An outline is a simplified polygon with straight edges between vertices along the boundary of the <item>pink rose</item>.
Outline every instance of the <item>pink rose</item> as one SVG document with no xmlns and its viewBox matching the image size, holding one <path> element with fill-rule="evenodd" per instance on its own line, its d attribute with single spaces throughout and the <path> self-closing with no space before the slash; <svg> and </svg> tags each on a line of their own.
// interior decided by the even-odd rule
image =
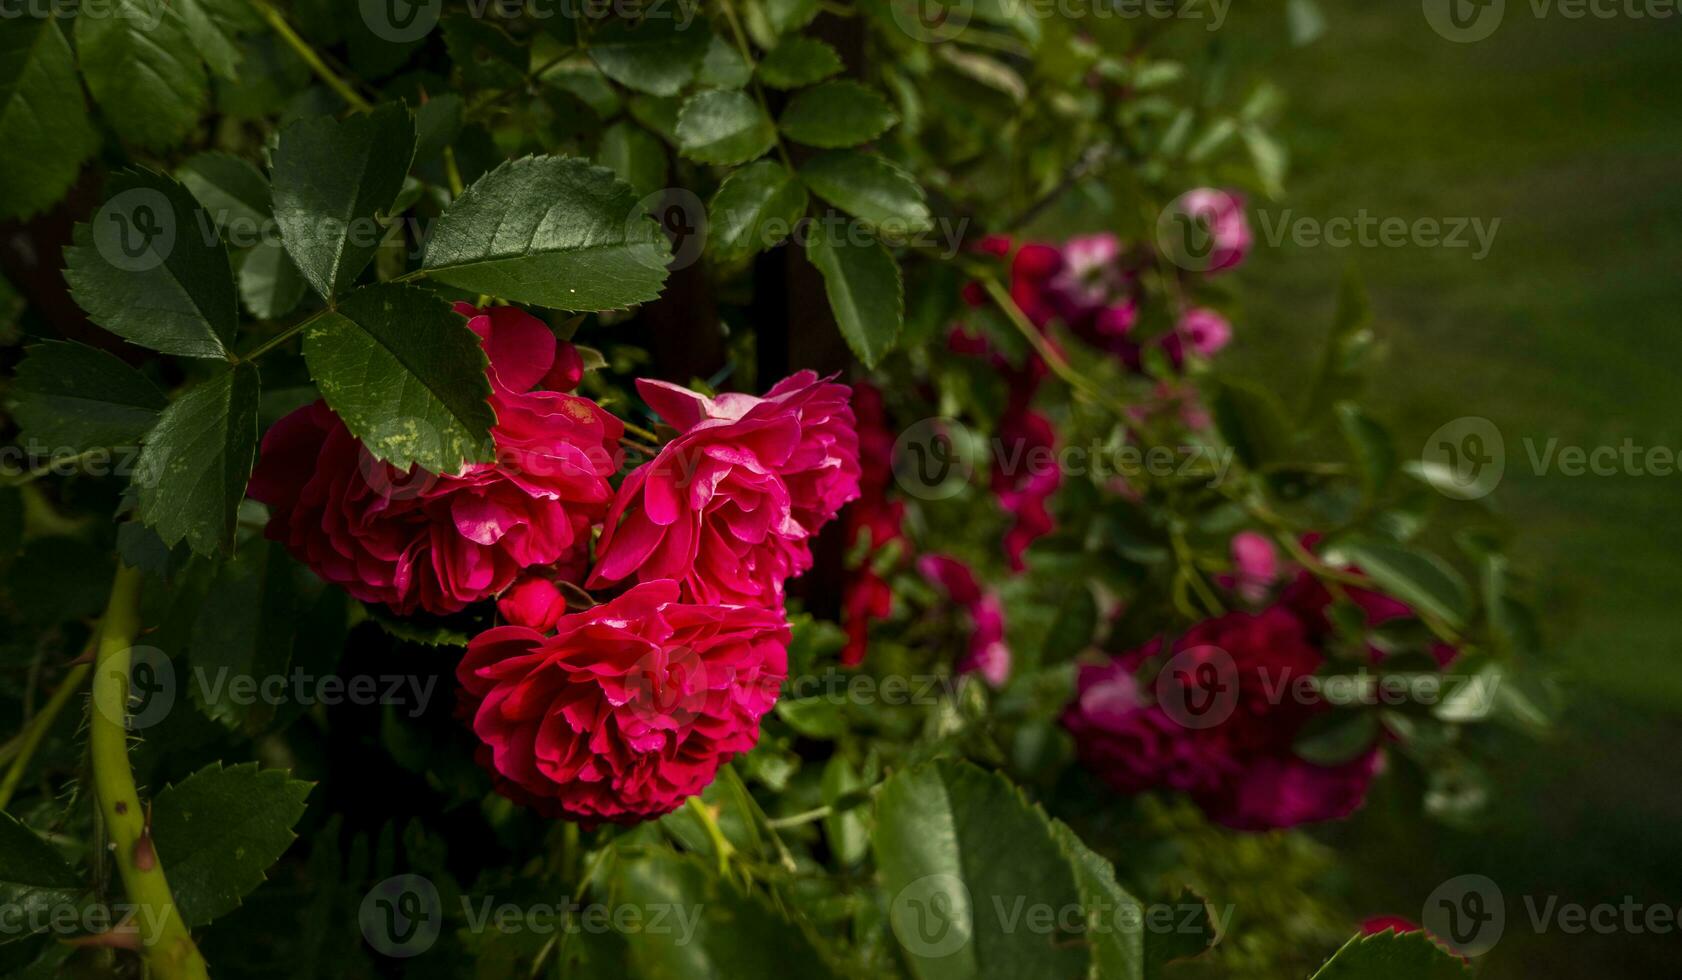
<svg viewBox="0 0 1682 980">
<path fill-rule="evenodd" d="M 807 539 L 859 493 L 858 439 L 847 386 L 820 381 L 807 370 L 778 383 L 763 397 L 728 393 L 715 399 L 663 382 L 640 380 L 637 385 L 646 402 L 679 433 L 653 459 L 631 473 L 621 487 L 608 515 L 589 587 L 600 588 L 631 577 L 639 581 L 667 578 L 679 581 L 692 601 L 782 607 L 784 580 L 809 568 L 812 559 Z"/>
<path fill-rule="evenodd" d="M 1224 348 L 1231 341 L 1232 331 L 1230 323 L 1218 313 L 1206 308 L 1193 308 L 1183 315 L 1177 325 L 1177 331 L 1191 347 L 1204 357 L 1211 357 Z"/>
<path fill-rule="evenodd" d="M 1268 537 L 1256 531 L 1242 531 L 1233 536 L 1230 544 L 1235 570 L 1234 583 L 1238 592 L 1247 601 L 1258 604 L 1265 598 L 1268 590 L 1280 576 L 1280 567 L 1276 549 Z"/>
<path fill-rule="evenodd" d="M 248 491 L 272 510 L 266 533 L 322 577 L 363 601 L 384 603 L 405 616 L 417 609 L 444 615 L 504 591 L 527 566 L 559 564 L 563 573 L 581 574 L 592 526 L 604 517 L 612 492 L 608 478 L 616 469 L 622 424 L 588 399 L 556 392 L 529 390 L 553 364 L 556 340 L 545 325 L 520 311 L 501 308 L 470 322 L 487 350 L 497 424 L 491 429 L 498 459 L 492 464 L 470 464 L 457 474 L 432 475 L 416 467 L 406 473 L 374 458 L 322 401 L 298 410 L 278 421 L 265 435 Z"/>
<path fill-rule="evenodd" d="M 980 586 L 969 566 L 947 555 L 929 554 L 919 557 L 915 566 L 924 578 L 944 591 L 955 606 L 963 610 L 969 619 L 971 630 L 966 652 L 956 665 L 959 674 L 977 672 L 994 688 L 1004 685 L 1009 676 L 1012 664 L 1011 652 L 1005 640 L 1005 622 L 1002 602 L 995 592 Z"/>
<path fill-rule="evenodd" d="M 676 581 L 644 582 L 605 604 L 558 618 L 552 637 L 523 626 L 500 626 L 474 637 L 456 671 L 473 730 L 483 743 L 479 755 L 502 794 L 548 815 L 570 818 L 591 827 L 602 822 L 629 824 L 666 814 L 710 784 L 720 765 L 757 744 L 760 718 L 773 706 L 787 672 L 788 628 L 780 610 L 685 603 Z"/>
<path fill-rule="evenodd" d="M 1196 255 L 1203 272 L 1212 276 L 1240 264 L 1253 247 L 1253 235 L 1245 214 L 1245 198 L 1235 192 L 1205 187 L 1189 191 L 1177 200 L 1176 205 L 1181 212 L 1198 222 L 1207 238 L 1201 247 L 1207 247 L 1207 255 Z"/>
</svg>

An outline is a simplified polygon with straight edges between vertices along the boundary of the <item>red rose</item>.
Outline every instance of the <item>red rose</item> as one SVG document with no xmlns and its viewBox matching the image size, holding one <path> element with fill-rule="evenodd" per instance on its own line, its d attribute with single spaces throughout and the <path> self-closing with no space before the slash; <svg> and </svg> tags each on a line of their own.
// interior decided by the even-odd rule
<svg viewBox="0 0 1682 980">
<path fill-rule="evenodd" d="M 633 823 L 669 812 L 710 784 L 721 764 L 756 745 L 760 718 L 773 706 L 787 672 L 788 627 L 780 611 L 740 606 L 700 605 L 681 602 L 678 583 L 666 580 L 641 584 L 606 604 L 560 617 L 552 637 L 523 626 L 500 626 L 474 638 L 457 670 L 474 731 L 485 744 L 479 755 L 503 794 L 553 816 L 564 816 L 591 825 L 601 822 Z"/>
</svg>

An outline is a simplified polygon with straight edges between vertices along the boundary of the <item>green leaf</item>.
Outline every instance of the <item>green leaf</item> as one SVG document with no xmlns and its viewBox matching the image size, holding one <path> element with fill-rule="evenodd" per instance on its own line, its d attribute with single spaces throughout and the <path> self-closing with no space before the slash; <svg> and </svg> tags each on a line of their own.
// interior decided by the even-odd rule
<svg viewBox="0 0 1682 980">
<path fill-rule="evenodd" d="M 325 401 L 372 453 L 404 471 L 416 463 L 434 474 L 458 473 L 464 461 L 488 461 L 493 453 L 489 431 L 495 420 L 482 347 L 462 316 L 431 292 L 417 287 L 390 283 L 365 287 L 349 295 L 337 308 L 306 328 L 302 352 Z"/>
<path fill-rule="evenodd" d="M 72 245 L 65 249 L 66 278 L 74 298 L 95 323 L 134 343 L 171 355 L 225 359 L 239 322 L 233 277 L 226 247 L 211 230 L 215 226 L 182 185 L 165 176 L 147 171 L 124 171 L 109 179 L 106 202 L 89 222 L 75 226 Z"/>
<path fill-rule="evenodd" d="M 828 740 L 837 739 L 847 732 L 847 723 L 840 706 L 835 700 L 821 696 L 800 698 L 785 697 L 778 701 L 775 708 L 776 716 L 798 733 L 809 738 Z"/>
<path fill-rule="evenodd" d="M 45 208 L 63 196 L 99 143 L 75 72 L 74 57 L 56 17 L 10 16 L 0 19 L 0 185 L 5 188 L 0 218 L 27 216 Z"/>
<path fill-rule="evenodd" d="M 650 17 L 639 23 L 614 18 L 590 37 L 588 54 L 605 75 L 628 88 L 660 96 L 674 96 L 694 80 L 707 52 L 712 33 L 705 18 L 696 18 L 684 23 L 672 16 Z"/>
<path fill-rule="evenodd" d="M 709 248 L 717 260 L 724 262 L 738 261 L 771 247 L 789 235 L 806 210 L 809 198 L 804 185 L 780 162 L 766 158 L 733 170 L 721 183 L 709 207 Z"/>
<path fill-rule="evenodd" d="M 775 144 L 775 129 L 762 107 L 753 97 L 741 91 L 707 90 L 694 95 L 682 105 L 676 127 L 676 137 L 684 155 L 699 162 L 732 165 L 755 159 L 769 150 Z"/>
<path fill-rule="evenodd" d="M 166 150 L 182 142 L 197 124 L 208 104 L 208 78 L 180 9 L 165 0 L 112 0 L 101 16 L 78 16 L 74 29 L 78 58 L 85 80 L 105 119 L 122 138 L 150 150 Z"/>
<path fill-rule="evenodd" d="M 614 863 L 612 894 L 626 907 L 667 912 L 659 921 L 645 920 L 627 948 L 634 975 L 645 980 L 693 980 L 697 978 L 767 978 L 787 975 L 792 964 L 798 964 L 802 977 L 823 980 L 836 976 L 802 927 L 779 916 L 761 897 L 742 892 L 732 883 L 723 881 L 698 859 L 652 848 L 636 858 L 621 854 Z"/>
<path fill-rule="evenodd" d="M 1257 467 L 1267 462 L 1279 460 L 1292 441 L 1291 431 L 1278 400 L 1270 391 L 1251 384 L 1227 379 L 1220 383 L 1212 401 L 1212 411 L 1217 429 L 1246 466 Z"/>
<path fill-rule="evenodd" d="M 530 59 L 530 53 L 496 24 L 467 12 L 451 14 L 442 20 L 442 29 L 447 49 L 465 82 L 476 87 L 511 88 L 522 87 L 525 76 L 524 66 Z"/>
<path fill-rule="evenodd" d="M 1396 469 L 1397 463 L 1394 444 L 1388 432 L 1353 403 L 1343 402 L 1335 406 L 1339 424 L 1359 467 L 1368 500 L 1375 498 L 1385 490 Z"/>
<path fill-rule="evenodd" d="M 800 35 L 786 37 L 759 62 L 758 71 L 764 84 L 773 88 L 792 89 L 814 84 L 840 72 L 844 66 L 841 58 L 832 46 L 820 40 Z"/>
<path fill-rule="evenodd" d="M 286 249 L 305 278 L 323 298 L 332 298 L 340 288 L 352 283 L 376 252 L 384 231 L 375 220 L 397 198 L 412 159 L 416 138 L 414 120 L 401 104 L 389 103 L 341 122 L 325 115 L 302 119 L 282 130 L 273 157 L 273 207 Z"/>
<path fill-rule="evenodd" d="M 259 381 L 255 366 L 244 362 L 192 388 L 167 407 L 145 439 L 133 481 L 138 490 L 138 512 L 142 522 L 154 528 L 169 547 L 185 539 L 193 550 L 205 555 L 231 547 L 240 502 L 251 471 L 256 446 Z"/>
<path fill-rule="evenodd" d="M 844 866 L 853 866 L 862 861 L 869 851 L 870 839 L 859 807 L 830 813 L 824 820 L 825 836 L 831 851 Z M 829 760 L 824 769 L 821 780 L 821 797 L 824 805 L 833 807 L 841 798 L 862 788 L 864 782 L 843 753 L 837 752 Z"/>
<path fill-rule="evenodd" d="M 666 185 L 667 173 L 666 149 L 657 136 L 637 125 L 621 120 L 603 132 L 595 161 L 611 170 L 632 187 L 639 196 L 648 196 Z"/>
<path fill-rule="evenodd" d="M 1323 35 L 1327 26 L 1325 17 L 1316 0 L 1287 0 L 1286 9 L 1286 17 L 1291 43 L 1296 46 L 1304 46 L 1313 42 Z"/>
<path fill-rule="evenodd" d="M 156 849 L 181 915 L 189 928 L 198 928 L 239 907 L 243 898 L 267 879 L 265 873 L 296 837 L 291 829 L 306 810 L 305 800 L 312 784 L 290 778 L 280 769 L 259 770 L 256 762 L 225 768 L 217 761 L 158 793 L 153 805 L 152 830 Z"/>
<path fill-rule="evenodd" d="M 1088 976 L 1105 980 L 1142 977 L 1145 955 L 1142 930 L 1137 928 L 1118 928 L 1125 923 L 1143 921 L 1141 904 L 1120 886 L 1110 862 L 1087 847 L 1071 829 L 1060 821 L 1051 820 L 1053 836 L 1073 870 L 1086 914 L 1086 931 L 1091 938 L 1092 964 Z"/>
<path fill-rule="evenodd" d="M 464 102 L 461 96 L 452 91 L 430 97 L 414 110 L 416 129 L 416 147 L 413 163 L 418 166 L 439 157 L 458 137 L 463 127 Z"/>
<path fill-rule="evenodd" d="M 203 153 L 191 157 L 177 169 L 176 176 L 211 217 L 219 228 L 238 245 L 250 245 L 257 241 L 272 215 L 269 182 L 257 168 L 243 159 L 224 153 Z"/>
<path fill-rule="evenodd" d="M 1217 937 L 1207 904 L 1200 896 L 1188 889 L 1182 889 L 1173 907 L 1175 927 L 1167 930 L 1149 930 L 1144 935 L 1145 979 L 1152 980 L 1161 974 L 1163 966 L 1174 961 L 1199 955 L 1213 945 Z M 1196 909 L 1187 929 L 1184 924 L 1187 920 L 1181 916 L 1180 911 L 1189 907 Z"/>
<path fill-rule="evenodd" d="M 1366 752 L 1380 735 L 1380 726 L 1376 712 L 1368 710 L 1332 710 L 1314 717 L 1302 727 L 1293 744 L 1293 752 L 1308 762 L 1323 766 L 1337 766 L 1354 760 Z"/>
<path fill-rule="evenodd" d="M 1472 975 L 1464 962 L 1435 943 L 1422 931 L 1403 933 L 1385 931 L 1374 935 L 1353 937 L 1313 976 L 1313 980 L 1462 980 Z"/>
<path fill-rule="evenodd" d="M 422 263 L 432 279 L 465 290 L 562 310 L 599 311 L 622 308 L 656 298 L 666 278 L 670 243 L 640 207 L 637 192 L 608 170 L 571 157 L 542 156 L 510 160 L 476 181 L 439 218 Z"/>
<path fill-rule="evenodd" d="M 230 81 L 236 78 L 241 55 L 237 39 L 239 34 L 260 29 L 261 21 L 247 0 L 171 0 L 179 11 L 192 45 L 214 73 Z"/>
<path fill-rule="evenodd" d="M 299 601 L 293 584 L 292 563 L 278 543 L 254 537 L 219 569 L 193 627 L 188 653 L 192 670 L 191 697 L 210 717 L 248 734 L 257 734 L 274 718 L 278 707 L 260 688 L 267 678 L 285 677 L 291 656 Z"/>
<path fill-rule="evenodd" d="M 1088 975 L 1091 957 L 1080 932 L 1067 931 L 1067 917 L 1058 913 L 1042 928 L 1039 909 L 1061 910 L 1085 907 L 1075 873 L 1045 815 L 1025 801 L 1019 790 L 1000 776 L 965 762 L 941 760 L 904 770 L 890 778 L 878 795 L 875 852 L 892 928 L 913 974 L 921 980 L 967 980 L 977 978 L 1064 980 Z"/>
<path fill-rule="evenodd" d="M 1471 604 L 1469 586 L 1458 572 L 1439 557 L 1429 552 L 1404 548 L 1375 539 L 1359 538 L 1339 541 L 1325 553 L 1328 560 L 1357 566 L 1385 592 L 1458 628 L 1464 624 Z"/>
<path fill-rule="evenodd" d="M 0 906 L 12 917 L 7 932 L 36 923 L 44 930 L 52 920 L 54 909 L 73 904 L 86 889 L 80 876 L 69 866 L 55 849 L 10 814 L 0 811 Z M 6 941 L 20 937 L 8 935 Z"/>
<path fill-rule="evenodd" d="M 237 278 L 239 294 L 246 307 L 255 318 L 266 320 L 278 319 L 293 310 L 303 298 L 309 286 L 280 242 L 266 241 L 254 245 L 241 260 Z"/>
<path fill-rule="evenodd" d="M 852 146 L 877 138 L 897 122 L 897 116 L 878 92 L 860 83 L 849 80 L 835 80 L 796 92 L 778 120 L 783 133 L 796 142 L 824 148 L 839 148 Z"/>
<path fill-rule="evenodd" d="M 752 79 L 752 69 L 733 45 L 717 34 L 713 34 L 698 75 L 698 83 L 704 86 L 727 89 L 741 89 Z"/>
<path fill-rule="evenodd" d="M 800 176 L 811 190 L 832 204 L 862 219 L 888 237 L 899 237 L 931 229 L 933 221 L 922 190 L 912 175 L 878 155 L 848 150 L 839 150 L 818 154 L 800 167 Z"/>
<path fill-rule="evenodd" d="M 131 445 L 152 427 L 168 400 L 150 381 L 113 355 L 87 346 L 69 342 L 49 341 L 31 346 L 17 371 L 11 392 L 17 401 L 15 414 L 27 440 L 38 441 L 55 450 L 66 447 L 78 452 L 96 448 Z"/>
<path fill-rule="evenodd" d="M 850 348 L 868 368 L 873 368 L 895 346 L 903 325 L 903 286 L 898 266 L 881 242 L 858 243 L 845 227 L 836 228 L 827 222 L 814 222 L 808 230 L 806 255 L 824 277 L 827 296 L 839 328 Z"/>
<path fill-rule="evenodd" d="M 1370 303 L 1362 280 L 1355 266 L 1349 265 L 1341 282 L 1335 316 L 1303 416 L 1304 423 L 1313 424 L 1337 401 L 1348 398 L 1358 390 L 1361 372 L 1375 344 Z"/>
</svg>

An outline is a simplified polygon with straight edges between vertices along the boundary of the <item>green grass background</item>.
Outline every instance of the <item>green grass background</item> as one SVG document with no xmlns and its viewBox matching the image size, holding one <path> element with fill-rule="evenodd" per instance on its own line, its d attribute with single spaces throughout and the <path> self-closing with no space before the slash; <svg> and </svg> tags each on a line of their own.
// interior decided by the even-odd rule
<svg viewBox="0 0 1682 980">
<path fill-rule="evenodd" d="M 1570 703 L 1558 735 L 1543 742 L 1515 742 L 1495 763 L 1499 792 L 1486 826 L 1474 833 L 1396 819 L 1418 796 L 1384 795 L 1341 835 L 1360 857 L 1350 891 L 1364 913 L 1393 912 L 1417 919 L 1424 897 L 1442 880 L 1467 871 L 1490 875 L 1506 896 L 1506 933 L 1481 966 L 1486 977 L 1677 977 L 1682 935 L 1573 935 L 1532 929 L 1523 896 L 1589 904 L 1622 900 L 1682 904 L 1682 476 L 1566 476 L 1533 472 L 1524 443 L 1594 446 L 1624 441 L 1682 449 L 1682 69 L 1682 21 L 1537 17 L 1529 0 L 1509 0 L 1501 28 L 1478 44 L 1452 44 L 1429 29 L 1417 0 L 1322 0 L 1328 29 L 1307 47 L 1291 47 L 1277 5 L 1235 5 L 1218 40 L 1245 69 L 1238 77 L 1272 77 L 1292 100 L 1279 132 L 1294 154 L 1287 197 L 1255 206 L 1322 220 L 1366 210 L 1375 216 L 1501 218 L 1491 253 L 1477 262 L 1468 249 L 1259 247 L 1240 275 L 1248 304 L 1229 363 L 1295 390 L 1313 369 L 1341 270 L 1353 261 L 1365 275 L 1388 356 L 1373 382 L 1373 406 L 1412 454 L 1439 425 L 1461 416 L 1489 417 L 1504 433 L 1508 466 L 1495 502 L 1523 530 L 1515 555 L 1544 614 L 1551 661 Z"/>
</svg>

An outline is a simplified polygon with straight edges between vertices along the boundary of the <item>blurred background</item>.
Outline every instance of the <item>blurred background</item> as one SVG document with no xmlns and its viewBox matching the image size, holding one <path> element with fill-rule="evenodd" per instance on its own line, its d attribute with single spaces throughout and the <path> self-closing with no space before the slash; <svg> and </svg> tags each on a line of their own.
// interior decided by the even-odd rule
<svg viewBox="0 0 1682 980">
<path fill-rule="evenodd" d="M 1450 828 L 1413 819 L 1419 789 L 1390 783 L 1337 837 L 1359 857 L 1349 891 L 1372 913 L 1418 918 L 1427 895 L 1448 878 L 1474 872 L 1495 880 L 1505 897 L 1506 929 L 1483 977 L 1674 977 L 1678 935 L 1536 933 L 1525 903 L 1568 902 L 1682 905 L 1682 673 L 1678 609 L 1682 602 L 1682 475 L 1567 476 L 1531 462 L 1555 446 L 1682 446 L 1682 101 L 1675 93 L 1682 57 L 1682 14 L 1632 19 L 1621 3 L 1575 20 L 1526 0 L 1509 0 L 1493 34 L 1461 44 L 1434 32 L 1419 1 L 1321 0 L 1325 30 L 1307 46 L 1293 46 L 1273 8 L 1234 4 L 1218 37 L 1245 75 L 1271 77 L 1291 100 L 1278 134 L 1294 154 L 1285 198 L 1251 203 L 1258 248 L 1237 277 L 1249 304 L 1229 356 L 1237 372 L 1271 377 L 1281 391 L 1312 372 L 1343 269 L 1355 263 L 1370 290 L 1378 335 L 1389 347 L 1372 391 L 1374 412 L 1394 427 L 1405 455 L 1420 452 L 1435 429 L 1465 415 L 1493 420 L 1505 443 L 1506 475 L 1489 503 L 1519 528 L 1515 555 L 1545 616 L 1548 655 L 1568 702 L 1557 732 L 1542 741 L 1513 740 L 1480 827 Z M 1454 248 L 1273 245 L 1258 217 L 1356 218 L 1362 210 L 1375 217 L 1500 220 L 1489 250 Z"/>
</svg>

